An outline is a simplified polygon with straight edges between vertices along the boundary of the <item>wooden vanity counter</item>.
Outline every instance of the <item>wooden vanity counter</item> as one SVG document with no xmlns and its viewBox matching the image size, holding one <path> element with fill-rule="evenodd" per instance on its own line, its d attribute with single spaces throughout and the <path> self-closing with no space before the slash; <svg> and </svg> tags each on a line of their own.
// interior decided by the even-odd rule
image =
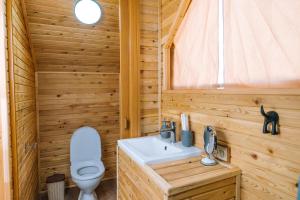
<svg viewBox="0 0 300 200">
<path fill-rule="evenodd" d="M 204 200 L 223 200 L 240 199 L 240 176 L 241 172 L 239 168 L 230 165 L 220 164 L 213 166 L 203 166 L 200 162 L 201 157 L 194 157 L 187 159 L 152 165 L 139 165 L 125 153 L 120 148 L 118 151 L 118 199 L 139 200 L 155 200 L 164 199 L 179 200 L 183 199 Z"/>
</svg>

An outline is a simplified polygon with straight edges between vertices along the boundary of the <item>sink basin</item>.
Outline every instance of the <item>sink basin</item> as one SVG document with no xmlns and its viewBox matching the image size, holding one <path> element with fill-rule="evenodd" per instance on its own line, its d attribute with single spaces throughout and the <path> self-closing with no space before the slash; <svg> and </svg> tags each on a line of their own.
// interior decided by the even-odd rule
<svg viewBox="0 0 300 200">
<path fill-rule="evenodd" d="M 124 151 L 133 159 L 140 164 L 155 164 L 170 161 L 176 160 L 183 159 L 195 156 L 199 156 L 202 150 L 196 147 L 184 147 L 181 142 L 179 142 L 172 144 L 167 140 L 160 138 L 160 135 L 156 135 L 154 136 L 149 136 L 137 138 L 127 139 L 123 139 L 118 141 L 118 146 Z"/>
</svg>

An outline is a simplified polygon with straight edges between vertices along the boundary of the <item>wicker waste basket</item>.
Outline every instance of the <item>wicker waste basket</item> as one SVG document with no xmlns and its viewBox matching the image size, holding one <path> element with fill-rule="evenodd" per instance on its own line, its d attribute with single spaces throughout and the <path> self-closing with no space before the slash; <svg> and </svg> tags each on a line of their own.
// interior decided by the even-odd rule
<svg viewBox="0 0 300 200">
<path fill-rule="evenodd" d="M 48 177 L 46 181 L 48 190 L 48 200 L 64 200 L 64 194 L 65 184 L 64 179 L 65 181 L 65 175 L 63 174 L 55 174 L 49 177 Z"/>
</svg>

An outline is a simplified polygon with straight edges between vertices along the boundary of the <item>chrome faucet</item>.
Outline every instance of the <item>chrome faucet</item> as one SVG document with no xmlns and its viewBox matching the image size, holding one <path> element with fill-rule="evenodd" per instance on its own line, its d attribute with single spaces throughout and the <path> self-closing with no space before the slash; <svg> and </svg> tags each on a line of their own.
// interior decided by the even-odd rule
<svg viewBox="0 0 300 200">
<path fill-rule="evenodd" d="M 172 144 L 176 143 L 176 132 L 171 132 L 170 141 Z"/>
<path fill-rule="evenodd" d="M 170 135 L 171 133 L 170 138 L 170 142 L 172 143 L 176 143 L 176 123 L 172 121 L 171 124 L 171 128 Z"/>
<path fill-rule="evenodd" d="M 161 130 L 160 128 L 160 133 L 161 137 L 167 139 L 165 138 L 170 138 L 170 142 L 172 143 L 176 143 L 176 123 L 174 121 L 168 122 L 170 121 L 163 121 L 162 124 L 163 124 Z M 166 124 L 169 123 L 169 125 Z"/>
</svg>

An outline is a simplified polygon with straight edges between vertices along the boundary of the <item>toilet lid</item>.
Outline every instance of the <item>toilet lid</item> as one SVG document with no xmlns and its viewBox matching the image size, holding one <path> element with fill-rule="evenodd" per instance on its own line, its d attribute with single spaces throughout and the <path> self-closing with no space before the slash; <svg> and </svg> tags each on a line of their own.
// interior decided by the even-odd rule
<svg viewBox="0 0 300 200">
<path fill-rule="evenodd" d="M 89 127 L 85 126 L 87 127 L 82 127 L 76 130 L 75 131 L 72 136 L 71 140 L 70 149 L 70 155 L 71 163 L 78 162 L 96 160 L 101 160 L 101 143 L 99 133 L 93 128 Z"/>
</svg>

